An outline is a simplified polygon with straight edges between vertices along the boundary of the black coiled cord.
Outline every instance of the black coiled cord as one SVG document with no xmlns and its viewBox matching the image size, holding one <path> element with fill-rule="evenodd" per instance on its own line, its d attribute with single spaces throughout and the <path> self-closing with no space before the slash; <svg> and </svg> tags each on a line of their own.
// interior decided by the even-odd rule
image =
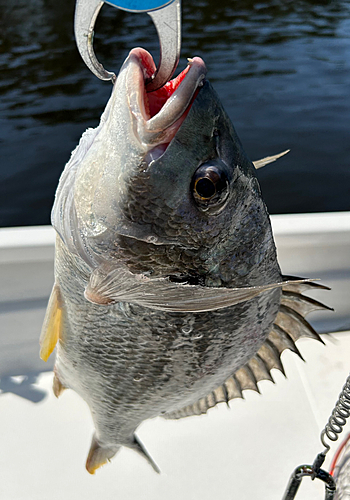
<svg viewBox="0 0 350 500">
<path fill-rule="evenodd" d="M 330 445 L 325 442 L 326 435 L 330 441 L 337 441 L 338 437 L 350 416 L 350 375 L 349 375 L 336 403 L 331 415 L 324 429 L 321 434 L 321 441 L 325 448 L 323 452 L 317 455 L 313 465 L 303 465 L 298 467 L 293 473 L 284 496 L 282 500 L 294 500 L 302 480 L 304 476 L 309 476 L 313 480 L 317 478 L 321 480 L 325 483 L 325 500 L 335 500 L 336 488 L 336 481 L 332 475 L 321 468 L 326 458 L 326 453 L 330 450 Z"/>
<path fill-rule="evenodd" d="M 350 375 L 349 375 L 336 403 L 333 411 L 325 427 L 321 434 L 321 440 L 326 449 L 324 453 L 325 453 L 331 448 L 325 441 L 326 435 L 330 441 L 337 441 L 339 435 L 342 431 L 347 421 L 350 416 Z"/>
</svg>

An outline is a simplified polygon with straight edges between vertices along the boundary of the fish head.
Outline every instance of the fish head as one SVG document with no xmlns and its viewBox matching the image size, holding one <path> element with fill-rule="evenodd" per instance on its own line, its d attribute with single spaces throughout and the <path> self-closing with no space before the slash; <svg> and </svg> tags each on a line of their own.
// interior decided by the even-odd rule
<svg viewBox="0 0 350 500">
<path fill-rule="evenodd" d="M 84 134 L 61 178 L 53 211 L 53 224 L 69 248 L 95 268 L 102 262 L 117 263 L 121 261 L 134 273 L 150 273 L 156 276 L 175 276 L 194 282 L 214 285 L 266 284 L 266 276 L 261 271 L 266 262 L 274 262 L 272 280 L 279 273 L 269 219 L 255 174 L 255 168 L 246 155 L 236 133 L 211 84 L 205 79 L 206 67 L 201 58 L 195 57 L 180 75 L 157 91 L 147 94 L 144 81 L 154 73 L 155 67 L 151 55 L 143 49 L 133 49 L 121 69 L 99 127 Z"/>
</svg>

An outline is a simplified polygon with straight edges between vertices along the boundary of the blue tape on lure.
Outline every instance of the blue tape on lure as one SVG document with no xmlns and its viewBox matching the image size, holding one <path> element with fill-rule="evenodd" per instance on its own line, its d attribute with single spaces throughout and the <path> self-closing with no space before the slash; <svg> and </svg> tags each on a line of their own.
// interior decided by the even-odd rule
<svg viewBox="0 0 350 500">
<path fill-rule="evenodd" d="M 159 65 L 153 76 L 146 81 L 145 84 L 147 88 L 147 92 L 152 92 L 163 86 L 172 76 L 177 66 L 180 57 L 181 41 L 181 0 L 108 0 L 106 1 L 114 7 L 133 12 L 147 12 L 152 19 L 158 33 L 160 44 L 160 58 Z M 96 76 L 102 80 L 115 82 L 116 77 L 114 73 L 106 70 L 103 66 L 96 58 L 93 47 L 94 26 L 100 10 L 104 3 L 104 0 L 77 0 L 76 5 L 74 27 L 76 41 L 78 49 L 84 61 L 88 67 Z"/>
<path fill-rule="evenodd" d="M 158 9 L 162 8 L 172 3 L 175 0 L 170 0 L 166 1 L 162 0 L 108 0 L 106 3 L 124 10 L 135 12 L 147 12 Z"/>
</svg>

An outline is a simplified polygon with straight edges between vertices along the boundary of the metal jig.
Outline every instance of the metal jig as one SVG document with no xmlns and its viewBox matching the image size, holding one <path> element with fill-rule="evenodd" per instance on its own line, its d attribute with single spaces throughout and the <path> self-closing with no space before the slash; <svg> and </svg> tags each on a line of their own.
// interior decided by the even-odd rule
<svg viewBox="0 0 350 500">
<path fill-rule="evenodd" d="M 116 7 L 133 12 L 147 12 L 153 20 L 159 37 L 160 45 L 160 58 L 159 65 L 155 73 L 146 83 L 146 88 L 147 92 L 154 91 L 163 86 L 172 76 L 177 66 L 179 60 L 181 47 L 181 4 L 180 0 L 170 0 L 166 1 L 162 0 L 110 0 L 109 3 Z M 100 10 L 104 3 L 102 0 L 77 0 L 76 5 L 74 25 L 75 35 L 77 46 L 82 58 L 87 66 L 96 76 L 102 80 L 115 82 L 116 76 L 114 72 L 107 71 L 97 59 L 93 47 L 94 26 Z"/>
</svg>

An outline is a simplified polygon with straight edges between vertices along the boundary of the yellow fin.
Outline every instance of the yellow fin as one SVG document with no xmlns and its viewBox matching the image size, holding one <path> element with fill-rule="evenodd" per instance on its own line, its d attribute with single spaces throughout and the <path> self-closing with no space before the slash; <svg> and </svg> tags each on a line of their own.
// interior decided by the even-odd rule
<svg viewBox="0 0 350 500">
<path fill-rule="evenodd" d="M 40 337 L 40 357 L 46 362 L 54 349 L 62 333 L 63 324 L 62 320 L 63 312 L 63 307 L 59 287 L 56 283 L 52 290 L 49 300 Z"/>
</svg>

